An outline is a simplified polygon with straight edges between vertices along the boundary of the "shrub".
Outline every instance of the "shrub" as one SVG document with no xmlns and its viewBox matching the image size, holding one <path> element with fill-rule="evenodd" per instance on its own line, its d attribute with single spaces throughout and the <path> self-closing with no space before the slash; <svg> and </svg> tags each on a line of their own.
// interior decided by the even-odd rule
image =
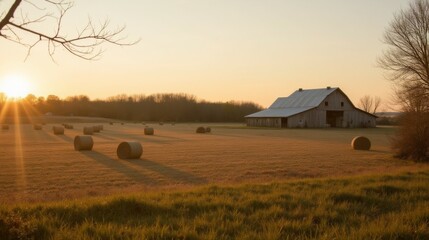
<svg viewBox="0 0 429 240">
<path fill-rule="evenodd" d="M 410 112 L 403 115 L 400 122 L 400 128 L 397 134 L 393 139 L 392 144 L 393 148 L 396 153 L 396 157 L 403 159 L 412 159 L 416 161 L 429 161 L 428 151 L 429 147 L 429 113 Z"/>
</svg>

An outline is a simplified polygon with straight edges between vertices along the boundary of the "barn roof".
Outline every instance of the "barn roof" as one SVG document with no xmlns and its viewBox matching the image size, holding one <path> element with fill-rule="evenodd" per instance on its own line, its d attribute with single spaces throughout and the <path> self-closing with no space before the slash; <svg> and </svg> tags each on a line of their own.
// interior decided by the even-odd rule
<svg viewBox="0 0 429 240">
<path fill-rule="evenodd" d="M 295 115 L 299 113 L 304 112 L 313 108 L 315 107 L 302 107 L 300 108 L 270 108 L 245 116 L 246 117 L 287 117 Z"/>
<path fill-rule="evenodd" d="M 275 102 L 267 109 L 245 116 L 246 117 L 287 117 L 292 116 L 309 110 L 318 107 L 323 101 L 327 97 L 332 93 L 338 90 L 342 92 L 340 88 L 334 88 L 326 87 L 328 88 L 314 89 L 300 89 L 291 94 L 290 96 L 277 98 Z"/>
<path fill-rule="evenodd" d="M 316 107 L 320 105 L 320 104 L 326 97 L 339 88 L 325 88 L 321 89 L 313 89 L 305 90 L 301 89 L 296 91 L 287 97 L 281 97 L 276 100 L 268 109 L 289 108 L 297 108 L 312 107 Z"/>
</svg>

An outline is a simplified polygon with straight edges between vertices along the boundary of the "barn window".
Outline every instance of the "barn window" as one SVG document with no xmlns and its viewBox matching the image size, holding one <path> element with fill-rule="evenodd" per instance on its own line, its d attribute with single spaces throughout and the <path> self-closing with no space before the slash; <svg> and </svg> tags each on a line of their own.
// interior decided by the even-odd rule
<svg viewBox="0 0 429 240">
<path fill-rule="evenodd" d="M 344 102 L 341 102 L 341 107 L 344 107 Z"/>
<path fill-rule="evenodd" d="M 328 101 L 325 101 L 325 106 L 328 106 Z"/>
</svg>

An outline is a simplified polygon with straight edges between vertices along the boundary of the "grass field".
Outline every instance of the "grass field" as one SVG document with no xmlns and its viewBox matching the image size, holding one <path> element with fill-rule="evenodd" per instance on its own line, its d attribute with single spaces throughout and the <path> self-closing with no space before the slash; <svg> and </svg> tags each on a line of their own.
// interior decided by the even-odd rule
<svg viewBox="0 0 429 240">
<path fill-rule="evenodd" d="M 207 186 L 189 190 L 143 193 L 48 203 L 19 204 L 0 207 L 0 236 L 4 239 L 429 239 L 429 171 L 423 171 L 390 175 L 325 179 L 297 180 L 267 184 L 252 184 L 228 186 Z"/>
<path fill-rule="evenodd" d="M 429 165 L 393 159 L 389 141 L 396 129 L 388 127 L 369 129 L 282 129 L 248 128 L 240 124 L 149 124 L 155 128 L 155 136 L 143 136 L 144 125 L 132 123 L 109 125 L 104 122 L 104 131 L 93 136 L 95 143 L 93 151 L 79 152 L 73 150 L 73 137 L 82 133 L 83 126 L 91 126 L 99 123 L 83 123 L 86 119 L 54 118 L 40 131 L 33 130 L 30 124 L 12 125 L 10 129 L 0 131 L 0 239 L 429 239 Z M 137 160 L 119 160 L 116 155 L 116 146 L 126 139 L 143 143 L 144 152 L 142 158 Z M 366 136 L 372 140 L 372 151 L 353 151 L 350 146 L 351 139 L 358 135 Z M 64 122 L 64 120 L 75 121 L 73 130 L 66 130 L 65 135 L 54 135 L 51 129 L 55 122 Z M 213 129 L 211 134 L 196 134 L 195 130 L 199 125 L 209 126 Z"/>
<path fill-rule="evenodd" d="M 156 191 L 166 189 L 183 189 L 206 184 L 230 184 L 272 182 L 293 179 L 391 173 L 395 172 L 419 170 L 428 166 L 394 159 L 389 147 L 389 139 L 393 132 L 394 128 L 358 129 L 249 129 L 237 124 L 211 124 L 212 134 L 196 134 L 194 129 L 201 124 L 152 125 L 155 129 L 155 136 L 143 136 L 144 125 L 140 124 L 110 125 L 104 124 L 105 130 L 93 136 L 95 144 L 92 152 L 78 152 L 73 150 L 73 139 L 75 135 L 81 134 L 83 126 L 95 124 L 75 123 L 73 130 L 66 130 L 65 135 L 53 135 L 52 124 L 45 125 L 42 131 L 33 130 L 31 124 L 13 125 L 9 131 L 0 131 L 0 184 L 2 188 L 0 195 L 0 201 L 7 203 L 57 200 L 140 191 Z M 141 141 L 144 151 L 142 159 L 126 161 L 117 159 L 116 148 L 119 143 L 125 140 Z M 371 151 L 353 151 L 350 147 L 350 140 L 357 135 L 365 135 L 371 139 L 373 146 Z"/>
</svg>

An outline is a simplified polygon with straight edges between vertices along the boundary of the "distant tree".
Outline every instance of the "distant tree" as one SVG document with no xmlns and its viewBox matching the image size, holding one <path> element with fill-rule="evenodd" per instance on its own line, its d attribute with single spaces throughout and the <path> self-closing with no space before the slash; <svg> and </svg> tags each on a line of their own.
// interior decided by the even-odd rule
<svg viewBox="0 0 429 240">
<path fill-rule="evenodd" d="M 377 111 L 381 104 L 381 98 L 378 96 L 372 97 L 368 95 L 366 95 L 360 99 L 359 102 L 358 106 L 363 110 L 370 113 L 375 114 Z"/>
<path fill-rule="evenodd" d="M 396 97 L 406 115 L 402 119 L 402 130 L 396 138 L 394 145 L 399 157 L 428 161 L 429 139 L 429 120 L 428 116 L 429 112 L 429 48 L 428 40 L 429 32 L 429 2 L 426 0 L 414 0 L 406 10 L 402 10 L 395 15 L 384 35 L 384 43 L 388 45 L 388 48 L 378 60 L 379 66 L 387 71 L 387 78 L 392 81 L 396 89 Z"/>
<path fill-rule="evenodd" d="M 33 94 L 29 94 L 25 97 L 25 101 L 30 104 L 33 105 L 36 103 L 37 99 L 37 97 Z"/>
<path fill-rule="evenodd" d="M 42 96 L 41 96 L 37 98 L 37 104 L 44 104 L 45 102 L 45 98 Z"/>
<path fill-rule="evenodd" d="M 59 102 L 60 100 L 60 98 L 58 96 L 54 95 L 48 95 L 46 99 L 47 104 L 48 103 L 52 103 Z"/>
<path fill-rule="evenodd" d="M 4 9 L 0 9 L 0 37 L 20 44 L 28 48 L 27 58 L 33 47 L 44 41 L 47 45 L 48 52 L 52 59 L 57 48 L 61 47 L 70 53 L 80 58 L 90 60 L 98 58 L 104 50 L 100 47 L 104 43 L 108 43 L 121 46 L 134 44 L 138 41 L 130 42 L 126 42 L 122 36 L 125 27 L 121 27 L 116 29 L 112 29 L 109 24 L 109 19 L 100 24 L 96 24 L 89 18 L 88 23 L 74 34 L 64 32 L 63 20 L 73 5 L 73 1 L 65 0 L 13 0 L 8 8 Z M 40 29 L 54 29 L 53 32 Z"/>
</svg>

